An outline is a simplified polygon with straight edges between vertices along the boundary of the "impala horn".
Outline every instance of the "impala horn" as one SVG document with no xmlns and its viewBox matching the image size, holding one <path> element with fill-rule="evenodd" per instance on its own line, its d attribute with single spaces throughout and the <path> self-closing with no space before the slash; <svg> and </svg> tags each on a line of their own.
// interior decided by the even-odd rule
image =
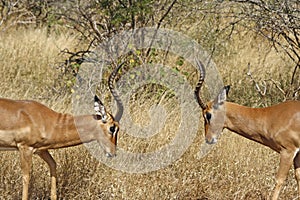
<svg viewBox="0 0 300 200">
<path fill-rule="evenodd" d="M 199 80 L 196 86 L 195 91 L 195 95 L 198 103 L 203 110 L 205 110 L 207 107 L 208 106 L 204 103 L 203 102 L 200 96 L 201 87 L 202 87 L 205 77 L 205 69 L 203 65 L 200 60 L 196 59 L 196 63 L 199 69 L 200 75 Z"/>
<path fill-rule="evenodd" d="M 110 74 L 108 82 L 109 87 L 110 91 L 112 94 L 117 104 L 117 112 L 115 116 L 115 120 L 118 122 L 119 122 L 123 114 L 123 110 L 124 110 L 123 104 L 120 98 L 118 93 L 117 92 L 114 87 L 114 80 L 117 74 L 117 73 L 121 67 L 122 67 L 125 62 L 122 63 L 114 69 L 112 73 Z"/>
</svg>

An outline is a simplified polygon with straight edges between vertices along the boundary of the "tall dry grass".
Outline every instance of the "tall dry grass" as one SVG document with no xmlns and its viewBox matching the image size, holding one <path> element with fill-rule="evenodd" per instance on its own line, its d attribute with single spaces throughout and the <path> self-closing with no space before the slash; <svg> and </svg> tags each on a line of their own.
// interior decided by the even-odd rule
<svg viewBox="0 0 300 200">
<path fill-rule="evenodd" d="M 53 100 L 53 95 L 59 95 L 59 93 L 55 93 L 55 82 L 59 82 L 58 76 L 61 72 L 57 65 L 64 60 L 65 56 L 61 52 L 62 50 L 67 49 L 74 50 L 78 43 L 76 40 L 76 35 L 66 33 L 58 35 L 48 35 L 46 29 L 21 29 L 11 31 L 7 33 L 1 33 L 0 42 L 0 47 L 1 69 L 0 74 L 2 82 L 0 92 L 2 97 L 17 99 L 34 99 L 49 104 L 56 104 Z M 62 97 L 58 98 L 54 98 L 60 102 L 57 105 L 61 104 Z"/>
<path fill-rule="evenodd" d="M 269 199 L 272 190 L 275 183 L 274 178 L 278 167 L 279 157 L 276 153 L 267 148 L 229 132 L 225 131 L 219 142 L 208 155 L 198 160 L 197 156 L 203 139 L 203 130 L 201 126 L 194 141 L 185 153 L 176 161 L 163 169 L 143 174 L 131 174 L 109 168 L 92 157 L 84 146 L 80 146 L 50 151 L 57 162 L 58 178 L 58 199 L 207 199 L 212 200 L 235 199 Z M 61 49 L 68 48 L 74 48 L 74 37 L 61 35 L 48 37 L 45 32 L 40 30 L 21 30 L 0 37 L 1 73 L 2 81 L 0 92 L 2 97 L 17 99 L 29 98 L 43 102 L 57 111 L 70 111 L 65 106 L 66 97 L 50 96 L 56 93 L 49 92 L 59 72 L 54 66 L 61 59 L 58 54 Z M 231 100 L 243 104 L 255 106 L 280 101 L 280 98 L 261 99 L 246 74 L 249 61 L 254 76 L 259 79 L 264 79 L 270 73 L 273 78 L 283 81 L 287 78 L 281 74 L 290 74 L 289 68 L 282 68 L 286 63 L 282 56 L 270 48 L 261 39 L 248 36 L 237 39 L 231 44 L 227 44 L 228 52 L 215 58 L 219 70 L 224 78 L 224 82 L 232 85 L 230 96 Z M 18 152 L 1 152 L 0 183 L 0 197 L 6 199 L 20 199 L 22 186 Z M 171 112 L 162 133 L 148 141 L 132 139 L 125 135 L 121 136 L 119 140 L 119 146 L 137 152 L 151 151 L 168 142 L 166 138 L 173 137 L 174 122 L 180 121 L 179 116 L 176 112 Z M 45 163 L 35 156 L 30 187 L 30 199 L 48 199 L 50 192 L 50 184 L 49 171 Z M 132 115 L 136 123 L 147 124 L 147 115 L 140 115 L 158 101 L 149 89 L 133 103 Z M 296 195 L 296 185 L 292 169 L 281 195 L 281 199 L 294 199 Z M 171 110 L 176 108 L 172 98 L 159 102 Z"/>
<path fill-rule="evenodd" d="M 284 101 L 288 98 L 279 90 L 288 91 L 288 89 L 292 87 L 290 84 L 294 68 L 294 65 L 291 61 L 280 49 L 276 50 L 264 38 L 257 36 L 250 32 L 242 32 L 236 36 L 229 42 L 223 45 L 226 50 L 215 59 L 220 73 L 223 75 L 224 83 L 233 85 L 230 94 L 231 100 L 236 101 L 241 104 L 257 107 L 265 106 L 269 106 L 276 103 Z M 264 94 L 262 97 L 256 86 L 257 85 Z M 251 77 L 248 75 L 250 71 Z"/>
</svg>

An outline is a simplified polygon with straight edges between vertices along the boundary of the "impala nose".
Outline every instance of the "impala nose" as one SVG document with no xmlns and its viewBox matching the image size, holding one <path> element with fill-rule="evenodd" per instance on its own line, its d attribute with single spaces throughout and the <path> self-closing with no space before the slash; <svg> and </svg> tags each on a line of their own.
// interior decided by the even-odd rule
<svg viewBox="0 0 300 200">
<path fill-rule="evenodd" d="M 205 139 L 207 144 L 213 144 L 217 143 L 217 138 L 211 138 L 210 140 L 206 138 L 207 139 Z"/>
<path fill-rule="evenodd" d="M 116 154 L 114 154 L 106 152 L 106 157 L 111 158 L 116 156 Z"/>
</svg>

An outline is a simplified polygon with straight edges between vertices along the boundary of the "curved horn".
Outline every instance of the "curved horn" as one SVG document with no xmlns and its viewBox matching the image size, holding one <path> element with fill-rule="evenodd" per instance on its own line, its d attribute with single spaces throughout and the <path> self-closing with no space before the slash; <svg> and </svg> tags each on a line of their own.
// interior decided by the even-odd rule
<svg viewBox="0 0 300 200">
<path fill-rule="evenodd" d="M 205 77 L 205 69 L 203 65 L 200 60 L 196 59 L 196 63 L 199 69 L 200 73 L 200 75 L 199 80 L 195 89 L 195 95 L 198 103 L 203 110 L 207 108 L 207 105 L 204 103 L 203 102 L 200 96 L 201 87 L 202 87 Z"/>
<path fill-rule="evenodd" d="M 117 104 L 117 112 L 115 116 L 115 120 L 119 122 L 123 114 L 123 108 L 124 110 L 123 104 L 120 98 L 118 93 L 117 92 L 114 87 L 114 80 L 117 74 L 118 70 L 122 67 L 125 62 L 122 63 L 114 69 L 112 73 L 110 74 L 108 82 L 109 88 Z"/>
</svg>

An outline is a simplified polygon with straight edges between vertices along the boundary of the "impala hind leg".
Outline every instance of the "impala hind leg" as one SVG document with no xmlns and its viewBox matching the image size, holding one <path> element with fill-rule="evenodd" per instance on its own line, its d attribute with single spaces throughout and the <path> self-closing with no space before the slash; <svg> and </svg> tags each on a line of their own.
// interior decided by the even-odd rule
<svg viewBox="0 0 300 200">
<path fill-rule="evenodd" d="M 295 177 L 297 181 L 298 189 L 298 199 L 300 196 L 300 153 L 298 152 L 295 157 L 294 160 L 294 161 Z"/>
<path fill-rule="evenodd" d="M 280 162 L 278 171 L 276 177 L 276 186 L 273 195 L 272 200 L 277 200 L 279 196 L 279 194 L 283 184 L 285 181 L 288 175 L 289 169 L 290 169 L 292 164 L 293 164 L 294 154 L 294 152 L 286 151 L 288 150 L 283 150 L 280 154 Z"/>
<path fill-rule="evenodd" d="M 57 177 L 56 170 L 56 163 L 52 156 L 51 155 L 48 151 L 49 150 L 43 150 L 45 151 L 40 151 L 36 152 L 48 165 L 50 169 L 51 183 L 51 200 L 55 200 L 57 199 L 56 188 Z"/>
<path fill-rule="evenodd" d="M 22 174 L 23 175 L 22 180 L 23 184 L 22 199 L 22 200 L 26 200 L 28 199 L 28 195 L 30 178 L 30 172 L 32 164 L 32 162 L 33 148 L 21 146 L 19 146 L 20 157 Z"/>
</svg>

